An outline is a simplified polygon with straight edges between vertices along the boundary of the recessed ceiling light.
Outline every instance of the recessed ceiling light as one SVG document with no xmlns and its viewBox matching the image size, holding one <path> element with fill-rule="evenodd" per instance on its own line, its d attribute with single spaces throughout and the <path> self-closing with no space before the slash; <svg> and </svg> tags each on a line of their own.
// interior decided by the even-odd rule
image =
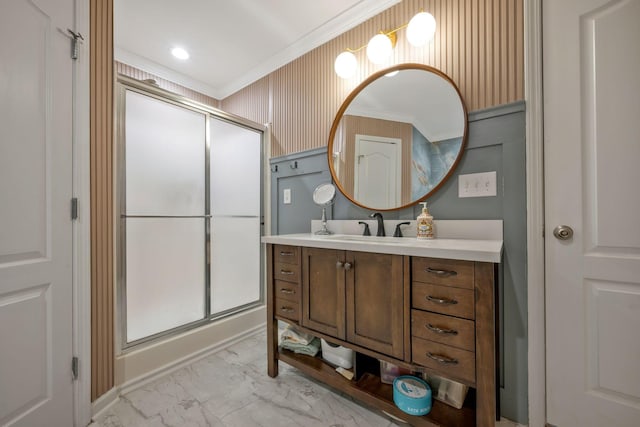
<svg viewBox="0 0 640 427">
<path fill-rule="evenodd" d="M 185 49 L 178 47 L 176 47 L 171 50 L 172 55 L 177 58 L 181 60 L 185 60 L 189 58 L 189 54 Z"/>
</svg>

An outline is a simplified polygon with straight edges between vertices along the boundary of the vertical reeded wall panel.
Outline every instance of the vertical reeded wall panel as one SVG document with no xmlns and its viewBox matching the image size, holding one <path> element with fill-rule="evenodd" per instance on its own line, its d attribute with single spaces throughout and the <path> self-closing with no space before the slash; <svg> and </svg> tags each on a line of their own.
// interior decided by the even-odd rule
<svg viewBox="0 0 640 427">
<path fill-rule="evenodd" d="M 91 0 L 90 7 L 91 30 L 90 61 L 90 117 L 91 221 L 91 334 L 92 359 L 91 399 L 95 400 L 114 386 L 114 277 L 113 240 L 114 227 L 113 192 L 113 10 L 113 0 Z"/>
<path fill-rule="evenodd" d="M 224 99 L 220 108 L 228 112 L 244 117 L 257 123 L 265 124 L 271 121 L 269 96 L 270 94 L 270 76 L 267 76 L 249 85 L 240 91 Z"/>
<path fill-rule="evenodd" d="M 256 94 L 250 86 L 222 101 L 222 109 L 244 116 L 245 111 L 259 109 L 271 111 L 270 121 L 273 125 L 271 154 L 277 156 L 325 146 L 333 119 L 342 101 L 348 93 L 369 75 L 386 66 L 375 66 L 367 60 L 364 49 L 356 54 L 359 67 L 357 75 L 349 80 L 340 79 L 333 71 L 334 58 L 346 48 L 357 48 L 366 44 L 372 36 L 382 30 L 391 30 L 408 22 L 411 17 L 422 9 L 433 14 L 438 25 L 433 42 L 424 47 L 416 49 L 406 42 L 405 29 L 398 31 L 398 40 L 390 64 L 414 62 L 430 65 L 443 71 L 459 86 L 469 112 L 524 99 L 523 0 L 405 0 L 395 6 L 271 73 L 269 93 Z"/>
<path fill-rule="evenodd" d="M 115 72 L 138 80 L 146 80 L 150 79 L 154 80 L 159 87 L 166 90 L 186 97 L 194 101 L 216 108 L 220 108 L 220 101 L 212 97 L 208 96 L 196 91 L 175 83 L 129 65 L 115 61 Z"/>
</svg>

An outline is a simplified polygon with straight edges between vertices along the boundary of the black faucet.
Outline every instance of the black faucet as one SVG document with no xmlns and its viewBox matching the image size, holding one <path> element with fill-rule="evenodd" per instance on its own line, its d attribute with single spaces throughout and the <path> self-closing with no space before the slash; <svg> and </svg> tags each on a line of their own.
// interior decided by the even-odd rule
<svg viewBox="0 0 640 427">
<path fill-rule="evenodd" d="M 372 214 L 371 213 L 370 218 L 376 218 L 377 220 L 377 231 L 376 236 L 385 236 L 385 234 L 383 218 L 382 214 L 378 212 L 376 212 Z"/>
<path fill-rule="evenodd" d="M 396 228 L 393 237 L 403 237 L 401 230 L 401 226 L 404 225 L 410 225 L 410 222 L 401 222 L 396 225 Z"/>
<path fill-rule="evenodd" d="M 371 235 L 368 223 L 361 221 L 359 221 L 358 224 L 360 224 L 364 225 L 363 236 L 369 236 Z"/>
</svg>

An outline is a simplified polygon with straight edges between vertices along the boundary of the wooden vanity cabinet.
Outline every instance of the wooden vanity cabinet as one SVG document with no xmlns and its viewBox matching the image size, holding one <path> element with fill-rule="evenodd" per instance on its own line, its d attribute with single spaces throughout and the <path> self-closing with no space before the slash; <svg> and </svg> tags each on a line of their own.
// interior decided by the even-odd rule
<svg viewBox="0 0 640 427">
<path fill-rule="evenodd" d="M 268 244 L 268 286 L 267 290 L 268 332 L 268 374 L 274 378 L 278 373 L 278 359 L 370 406 L 402 419 L 415 426 L 494 426 L 497 414 L 496 355 L 496 281 L 497 263 L 466 261 L 330 249 Z M 462 410 L 434 400 L 431 412 L 423 417 L 410 416 L 399 410 L 393 402 L 392 386 L 380 382 L 377 359 L 386 360 L 412 370 L 418 375 L 425 373 L 451 378 L 472 387 Z M 370 360 L 363 365 L 356 362 L 354 380 L 346 380 L 319 357 L 310 357 L 278 349 L 277 319 L 298 325 L 302 330 L 353 349 L 361 360 Z M 281 312 L 282 307 L 300 306 L 295 315 Z"/>
<path fill-rule="evenodd" d="M 302 251 L 302 325 L 308 328 L 343 340 L 346 338 L 345 285 L 344 271 L 341 266 L 345 261 L 344 251 L 330 249 L 308 248 L 304 247 Z"/>
<path fill-rule="evenodd" d="M 308 328 L 398 359 L 404 359 L 405 343 L 404 309 L 408 302 L 409 295 L 408 284 L 404 279 L 404 256 L 395 255 L 313 248 L 302 248 L 302 325 Z"/>
</svg>

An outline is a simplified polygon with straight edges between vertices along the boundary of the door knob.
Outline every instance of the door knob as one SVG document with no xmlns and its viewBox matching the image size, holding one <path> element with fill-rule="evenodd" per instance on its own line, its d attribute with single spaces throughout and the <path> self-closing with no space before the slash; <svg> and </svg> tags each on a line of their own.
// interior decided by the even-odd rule
<svg viewBox="0 0 640 427">
<path fill-rule="evenodd" d="M 554 236 L 558 239 L 561 240 L 568 240 L 572 238 L 573 236 L 573 232 L 572 228 L 566 225 L 558 225 L 553 231 Z"/>
</svg>

